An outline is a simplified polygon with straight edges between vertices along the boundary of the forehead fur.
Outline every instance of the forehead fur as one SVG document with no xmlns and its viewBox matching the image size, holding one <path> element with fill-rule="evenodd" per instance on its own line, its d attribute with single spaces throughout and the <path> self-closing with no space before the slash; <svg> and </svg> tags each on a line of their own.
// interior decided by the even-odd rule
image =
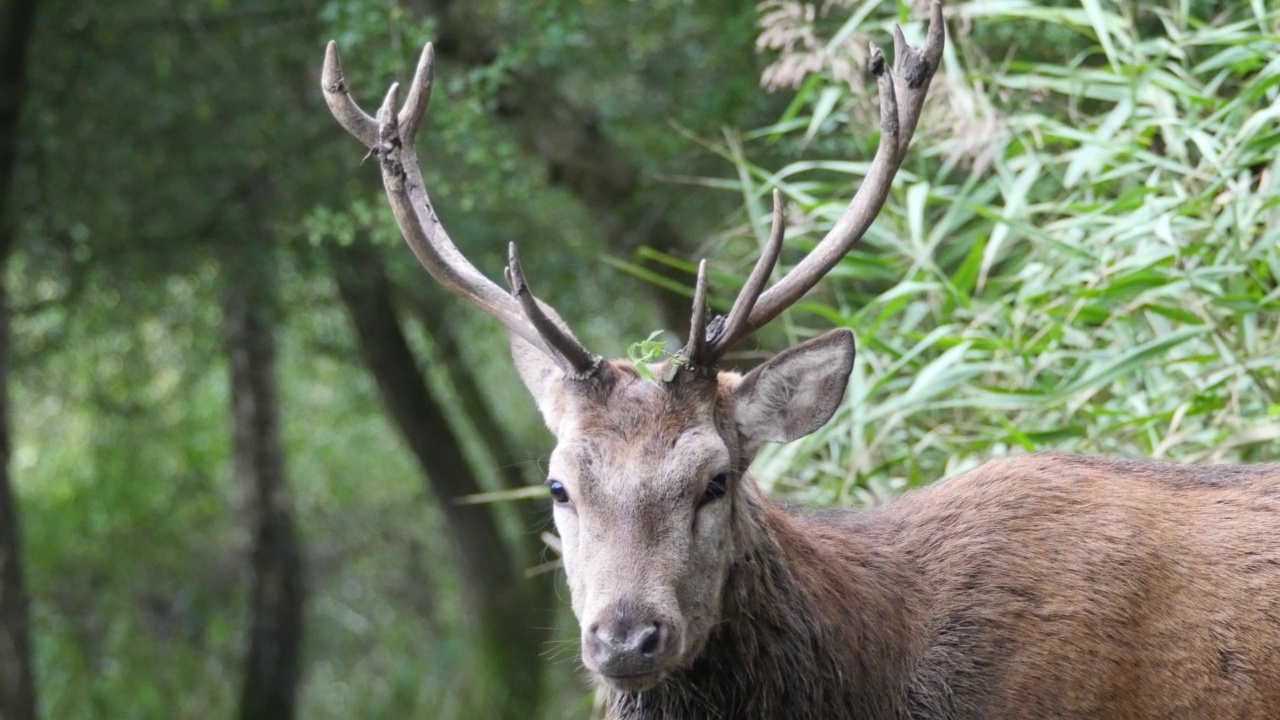
<svg viewBox="0 0 1280 720">
<path fill-rule="evenodd" d="M 731 419 L 732 385 L 708 375 L 683 377 L 668 383 L 641 376 L 628 361 L 614 361 L 611 381 L 575 395 L 573 433 L 561 439 L 554 455 L 573 466 L 580 500 L 589 500 L 595 512 L 615 513 L 619 517 L 645 516 L 644 524 L 657 531 L 665 527 L 671 512 L 686 503 L 691 481 L 705 473 L 736 466 L 736 443 Z M 625 494 L 618 494 L 622 487 L 629 488 Z"/>
<path fill-rule="evenodd" d="M 576 394 L 573 406 L 578 434 L 603 439 L 631 442 L 645 441 L 672 444 L 688 430 L 698 427 L 714 427 L 731 397 L 729 391 L 721 392 L 721 383 L 711 378 L 681 372 L 671 383 L 642 377 L 631 362 L 612 361 L 611 381 L 586 392 Z"/>
</svg>

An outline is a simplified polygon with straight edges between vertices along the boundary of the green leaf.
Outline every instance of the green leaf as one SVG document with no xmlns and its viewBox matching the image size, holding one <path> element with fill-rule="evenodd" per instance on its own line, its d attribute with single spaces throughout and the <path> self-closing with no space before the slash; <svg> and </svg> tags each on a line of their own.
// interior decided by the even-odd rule
<svg viewBox="0 0 1280 720">
<path fill-rule="evenodd" d="M 1201 325 L 1177 331 L 1127 350 L 1114 359 L 1096 363 L 1085 376 L 1056 391 L 1059 397 L 1064 397 L 1099 388 L 1126 374 L 1142 367 L 1148 363 L 1162 358 L 1167 352 L 1190 339 L 1202 336 L 1209 332 L 1209 328 Z"/>
</svg>

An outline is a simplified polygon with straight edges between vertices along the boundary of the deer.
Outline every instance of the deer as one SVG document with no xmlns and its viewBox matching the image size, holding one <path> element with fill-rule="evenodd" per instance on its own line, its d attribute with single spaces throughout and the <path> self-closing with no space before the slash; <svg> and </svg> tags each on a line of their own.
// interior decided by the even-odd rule
<svg viewBox="0 0 1280 720">
<path fill-rule="evenodd" d="M 806 257 L 766 290 L 783 242 L 786 221 L 776 190 L 769 239 L 727 315 L 709 319 L 706 262 L 698 264 L 687 344 L 644 372 L 627 360 L 607 360 L 585 349 L 556 311 L 533 294 L 511 243 L 502 288 L 474 267 L 447 235 L 427 194 L 414 143 L 432 88 L 434 50 L 426 44 L 403 106 L 394 83 L 372 117 L 349 96 L 334 42 L 326 50 L 321 82 L 331 113 L 376 156 L 392 213 L 411 250 L 434 279 L 507 327 L 516 370 L 555 439 L 546 480 L 574 614 L 579 622 L 581 661 L 605 697 L 606 715 L 614 720 L 673 718 L 769 719 L 924 718 L 1200 719 L 1277 717 L 1280 707 L 1280 465 L 1181 465 L 1160 461 L 1043 453 L 1002 458 L 870 509 L 816 511 L 790 507 L 766 495 L 747 471 L 763 444 L 793 442 L 826 424 L 842 401 L 856 350 L 852 331 L 838 328 L 791 347 L 743 374 L 718 367 L 728 350 L 776 317 L 816 285 L 865 233 L 882 207 L 913 135 L 945 44 L 941 5 L 934 1 L 925 40 L 916 49 L 895 25 L 893 66 L 873 43 L 869 70 L 878 78 L 880 137 L 871 167 L 840 220 Z"/>
</svg>

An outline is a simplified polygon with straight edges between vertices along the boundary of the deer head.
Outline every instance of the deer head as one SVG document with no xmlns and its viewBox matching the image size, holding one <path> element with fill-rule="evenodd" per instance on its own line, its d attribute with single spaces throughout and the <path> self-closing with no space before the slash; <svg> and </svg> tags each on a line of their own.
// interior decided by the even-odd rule
<svg viewBox="0 0 1280 720">
<path fill-rule="evenodd" d="M 548 483 L 574 610 L 581 624 L 583 662 L 603 682 L 619 690 L 644 690 L 695 659 L 721 618 L 723 584 L 753 524 L 752 507 L 759 491 L 745 473 L 761 444 L 798 439 L 827 423 L 842 399 L 855 352 L 852 332 L 838 329 L 785 351 L 745 375 L 718 370 L 717 363 L 729 348 L 780 314 L 813 287 L 865 233 L 882 206 L 908 146 L 944 46 L 941 7 L 934 2 L 926 43 L 913 50 L 895 27 L 895 66 L 891 69 L 873 44 L 870 69 L 879 78 L 880 140 L 871 168 L 840 221 L 790 273 L 764 291 L 784 239 L 782 204 L 775 190 L 771 238 L 728 315 L 708 322 L 706 265 L 699 266 L 688 342 L 675 357 L 643 376 L 629 361 L 606 361 L 583 348 L 554 311 L 532 295 L 513 244 L 505 274 L 509 290 L 503 290 L 473 267 L 446 234 L 427 195 L 415 150 L 415 134 L 429 102 L 434 50 L 425 46 L 405 103 L 398 107 L 398 86 L 393 84 L 375 118 L 360 110 L 347 92 L 334 43 L 328 45 L 321 84 L 334 116 L 378 158 L 391 207 L 408 245 L 431 275 L 509 328 L 515 365 L 558 443 L 550 459 Z"/>
</svg>

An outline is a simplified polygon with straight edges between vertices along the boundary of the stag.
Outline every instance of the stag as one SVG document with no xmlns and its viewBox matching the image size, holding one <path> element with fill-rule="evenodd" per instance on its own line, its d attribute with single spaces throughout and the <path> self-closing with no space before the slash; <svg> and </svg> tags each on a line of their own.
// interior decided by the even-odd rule
<svg viewBox="0 0 1280 720">
<path fill-rule="evenodd" d="M 428 197 L 415 150 L 415 135 L 429 102 L 434 52 L 426 45 L 403 107 L 394 84 L 374 118 L 361 111 L 347 93 L 334 43 L 327 49 L 321 85 L 334 116 L 377 157 L 392 210 L 407 243 L 431 275 L 509 328 L 515 366 L 557 442 L 549 463 L 549 489 L 574 611 L 580 623 L 582 661 L 606 694 L 610 718 L 1073 718 L 1265 718 L 1280 714 L 1280 544 L 1270 534 L 1280 528 L 1280 466 L 1189 466 L 1046 453 L 1001 459 L 873 510 L 856 512 L 796 512 L 767 497 L 746 472 L 761 444 L 793 441 L 826 424 L 842 399 L 854 354 L 854 336 L 843 328 L 799 344 L 743 375 L 717 369 L 724 352 L 784 311 L 816 284 L 863 235 L 882 206 L 912 136 L 945 43 L 941 8 L 935 1 L 925 42 L 913 49 L 895 27 L 893 68 L 873 45 L 870 69 L 878 78 L 881 138 L 870 170 L 840 221 L 803 261 L 765 291 L 783 239 L 784 221 L 776 192 L 770 241 L 727 316 L 708 322 L 706 265 L 699 265 L 688 342 L 675 357 L 642 373 L 630 362 L 602 359 L 580 344 L 556 312 L 533 295 L 512 244 L 503 289 L 476 270 L 447 236 Z"/>
</svg>

